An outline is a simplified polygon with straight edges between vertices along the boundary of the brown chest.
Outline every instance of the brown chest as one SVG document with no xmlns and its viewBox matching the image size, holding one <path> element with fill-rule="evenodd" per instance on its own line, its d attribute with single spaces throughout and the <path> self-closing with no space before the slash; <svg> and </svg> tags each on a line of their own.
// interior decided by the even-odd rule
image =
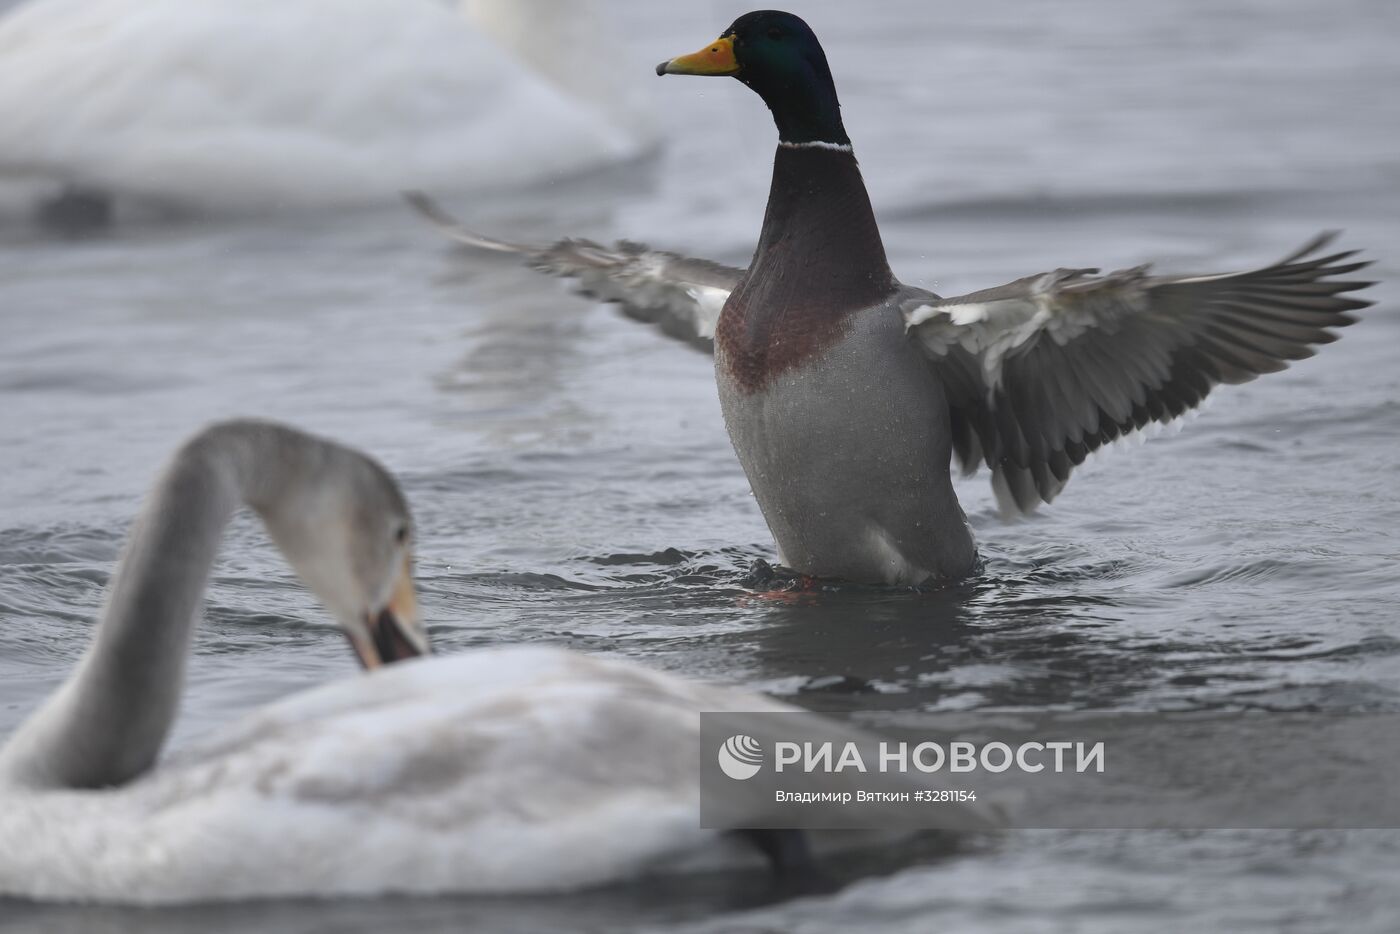
<svg viewBox="0 0 1400 934">
<path fill-rule="evenodd" d="M 785 289 L 783 281 L 765 280 L 761 287 L 747 288 L 743 285 L 730 295 L 719 320 L 715 337 L 717 358 L 730 382 L 744 393 L 758 393 L 782 374 L 818 357 L 847 333 L 851 309 L 838 310 L 823 301 Z"/>
<path fill-rule="evenodd" d="M 848 151 L 780 146 L 775 159 L 773 183 L 757 250 L 750 268 L 728 299 L 717 326 L 716 353 L 724 374 L 739 391 L 754 394 L 769 385 L 775 378 L 815 358 L 847 334 L 852 316 L 883 301 L 899 287 L 888 266 L 874 217 L 853 155 Z"/>
</svg>

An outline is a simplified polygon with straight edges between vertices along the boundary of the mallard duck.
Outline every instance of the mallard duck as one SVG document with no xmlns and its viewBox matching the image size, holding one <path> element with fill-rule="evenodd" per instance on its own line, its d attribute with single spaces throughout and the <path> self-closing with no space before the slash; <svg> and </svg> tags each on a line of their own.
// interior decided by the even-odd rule
<svg viewBox="0 0 1400 934">
<path fill-rule="evenodd" d="M 271 422 L 237 421 L 211 426 L 180 448 L 137 520 L 90 647 L 70 678 L 0 746 L 0 898 L 150 904 L 300 896 L 546 891 L 615 882 L 670 868 L 715 868 L 765 855 L 785 887 L 820 884 L 802 832 L 764 829 L 729 835 L 699 826 L 699 711 L 794 711 L 776 700 L 562 649 L 503 646 L 428 658 L 429 638 L 418 618 L 410 570 L 413 535 L 409 508 L 390 474 L 355 450 Z M 226 522 L 245 503 L 258 513 L 289 562 L 332 612 L 368 673 L 275 701 L 159 762 L 159 754 L 178 707 L 184 665 L 207 578 Z M 999 819 L 985 803 L 949 805 L 940 815 L 951 829 L 991 828 Z M 849 739 L 855 732 L 833 724 L 834 735 Z"/>
<path fill-rule="evenodd" d="M 470 246 L 521 253 L 537 270 L 578 279 L 584 291 L 713 350 L 720 401 L 730 436 L 784 564 L 803 575 L 877 584 L 914 585 L 966 575 L 978 565 L 974 540 L 950 479 L 952 457 L 969 473 L 985 464 L 1003 510 L 1024 513 L 1053 500 L 1088 453 L 1153 423 L 1167 423 L 1193 408 L 1219 383 L 1241 383 L 1310 355 L 1369 302 L 1344 295 L 1371 284 L 1343 278 L 1368 264 L 1348 261 L 1353 251 L 1321 255 L 1333 236 L 1325 233 L 1273 265 L 1240 274 L 1153 276 L 1145 266 L 1099 275 L 1096 269 L 1058 269 L 952 299 L 900 283 L 889 264 L 821 45 L 805 21 L 787 12 L 763 11 L 744 15 L 700 51 L 660 63 L 658 75 L 732 76 L 756 92 L 772 112 L 779 136 L 770 194 L 757 249 L 747 270 L 728 267 L 624 242 L 610 249 L 581 239 L 534 248 L 469 233 L 420 195 L 415 203 L 450 235 Z"/>
</svg>

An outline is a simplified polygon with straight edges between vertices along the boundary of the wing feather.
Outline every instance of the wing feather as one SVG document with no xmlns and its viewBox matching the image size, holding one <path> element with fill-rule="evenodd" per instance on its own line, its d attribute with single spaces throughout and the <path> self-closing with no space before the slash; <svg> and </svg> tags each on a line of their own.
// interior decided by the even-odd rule
<svg viewBox="0 0 1400 934">
<path fill-rule="evenodd" d="M 690 258 L 623 240 L 610 247 L 585 239 L 564 239 L 546 246 L 524 244 L 484 236 L 468 230 L 424 193 L 405 193 L 405 200 L 449 240 L 469 248 L 520 255 L 531 269 L 574 281 L 578 292 L 599 301 L 618 304 L 627 317 L 657 326 L 664 334 L 705 350 L 710 350 L 721 309 L 745 270 L 701 259 Z"/>
<path fill-rule="evenodd" d="M 1320 255 L 1337 235 L 1325 232 L 1273 265 L 1247 272 L 1201 276 L 1154 277 L 1146 265 L 1100 275 L 1096 269 L 1060 269 L 954 298 L 913 298 L 902 305 L 907 327 L 926 352 L 943 381 L 951 406 L 954 453 L 966 473 L 985 463 L 992 469 L 994 489 L 1005 510 L 1027 512 L 1057 496 L 1075 467 L 1097 448 L 1152 424 L 1169 422 L 1199 404 L 1216 384 L 1244 382 L 1313 355 L 1316 346 L 1336 340 L 1334 329 L 1356 322 L 1352 313 L 1372 303 L 1348 295 L 1374 283 L 1345 278 L 1369 265 L 1352 250 Z"/>
</svg>

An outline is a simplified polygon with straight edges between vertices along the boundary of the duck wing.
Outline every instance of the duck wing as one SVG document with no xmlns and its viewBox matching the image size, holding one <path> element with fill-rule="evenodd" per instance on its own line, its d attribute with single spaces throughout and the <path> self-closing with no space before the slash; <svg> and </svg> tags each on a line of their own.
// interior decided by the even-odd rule
<svg viewBox="0 0 1400 934">
<path fill-rule="evenodd" d="M 516 243 L 480 235 L 468 230 L 429 197 L 416 191 L 404 195 L 410 205 L 453 242 L 476 249 L 521 255 L 531 269 L 575 281 L 577 292 L 597 300 L 617 304 L 629 318 L 658 326 L 663 333 L 710 352 L 719 314 L 745 270 L 652 248 L 632 241 L 620 241 L 609 247 L 587 239 L 564 239 L 547 246 Z"/>
<path fill-rule="evenodd" d="M 1370 264 L 1348 261 L 1356 250 L 1319 256 L 1337 235 L 1326 232 L 1275 264 L 1248 272 L 1198 276 L 1152 276 L 1147 265 L 1098 276 L 1098 269 L 1060 269 L 955 298 L 914 298 L 900 304 L 909 331 L 921 344 L 945 384 L 951 409 L 955 456 L 968 474 L 984 463 L 990 468 L 999 503 L 1005 512 L 1028 512 L 1054 498 L 1089 452 L 1154 423 L 1168 423 L 1194 407 L 1218 384 L 1244 382 L 1314 354 L 1313 346 L 1337 339 L 1332 330 L 1355 322 L 1350 313 L 1373 303 L 1345 295 L 1373 284 L 1344 277 Z"/>
</svg>

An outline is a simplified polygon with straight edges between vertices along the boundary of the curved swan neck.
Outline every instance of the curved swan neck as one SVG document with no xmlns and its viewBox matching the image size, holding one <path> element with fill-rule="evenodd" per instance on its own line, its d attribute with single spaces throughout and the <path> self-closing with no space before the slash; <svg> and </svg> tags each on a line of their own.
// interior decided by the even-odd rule
<svg viewBox="0 0 1400 934">
<path fill-rule="evenodd" d="M 207 580 L 225 526 L 238 506 L 247 499 L 256 453 L 248 441 L 258 426 L 233 422 L 205 432 L 179 449 L 135 523 L 91 645 L 69 680 L 21 727 L 0 752 L 0 779 L 33 786 L 89 788 L 120 784 L 147 770 L 154 763 L 175 716 L 182 687 L 185 657 Z"/>
</svg>

